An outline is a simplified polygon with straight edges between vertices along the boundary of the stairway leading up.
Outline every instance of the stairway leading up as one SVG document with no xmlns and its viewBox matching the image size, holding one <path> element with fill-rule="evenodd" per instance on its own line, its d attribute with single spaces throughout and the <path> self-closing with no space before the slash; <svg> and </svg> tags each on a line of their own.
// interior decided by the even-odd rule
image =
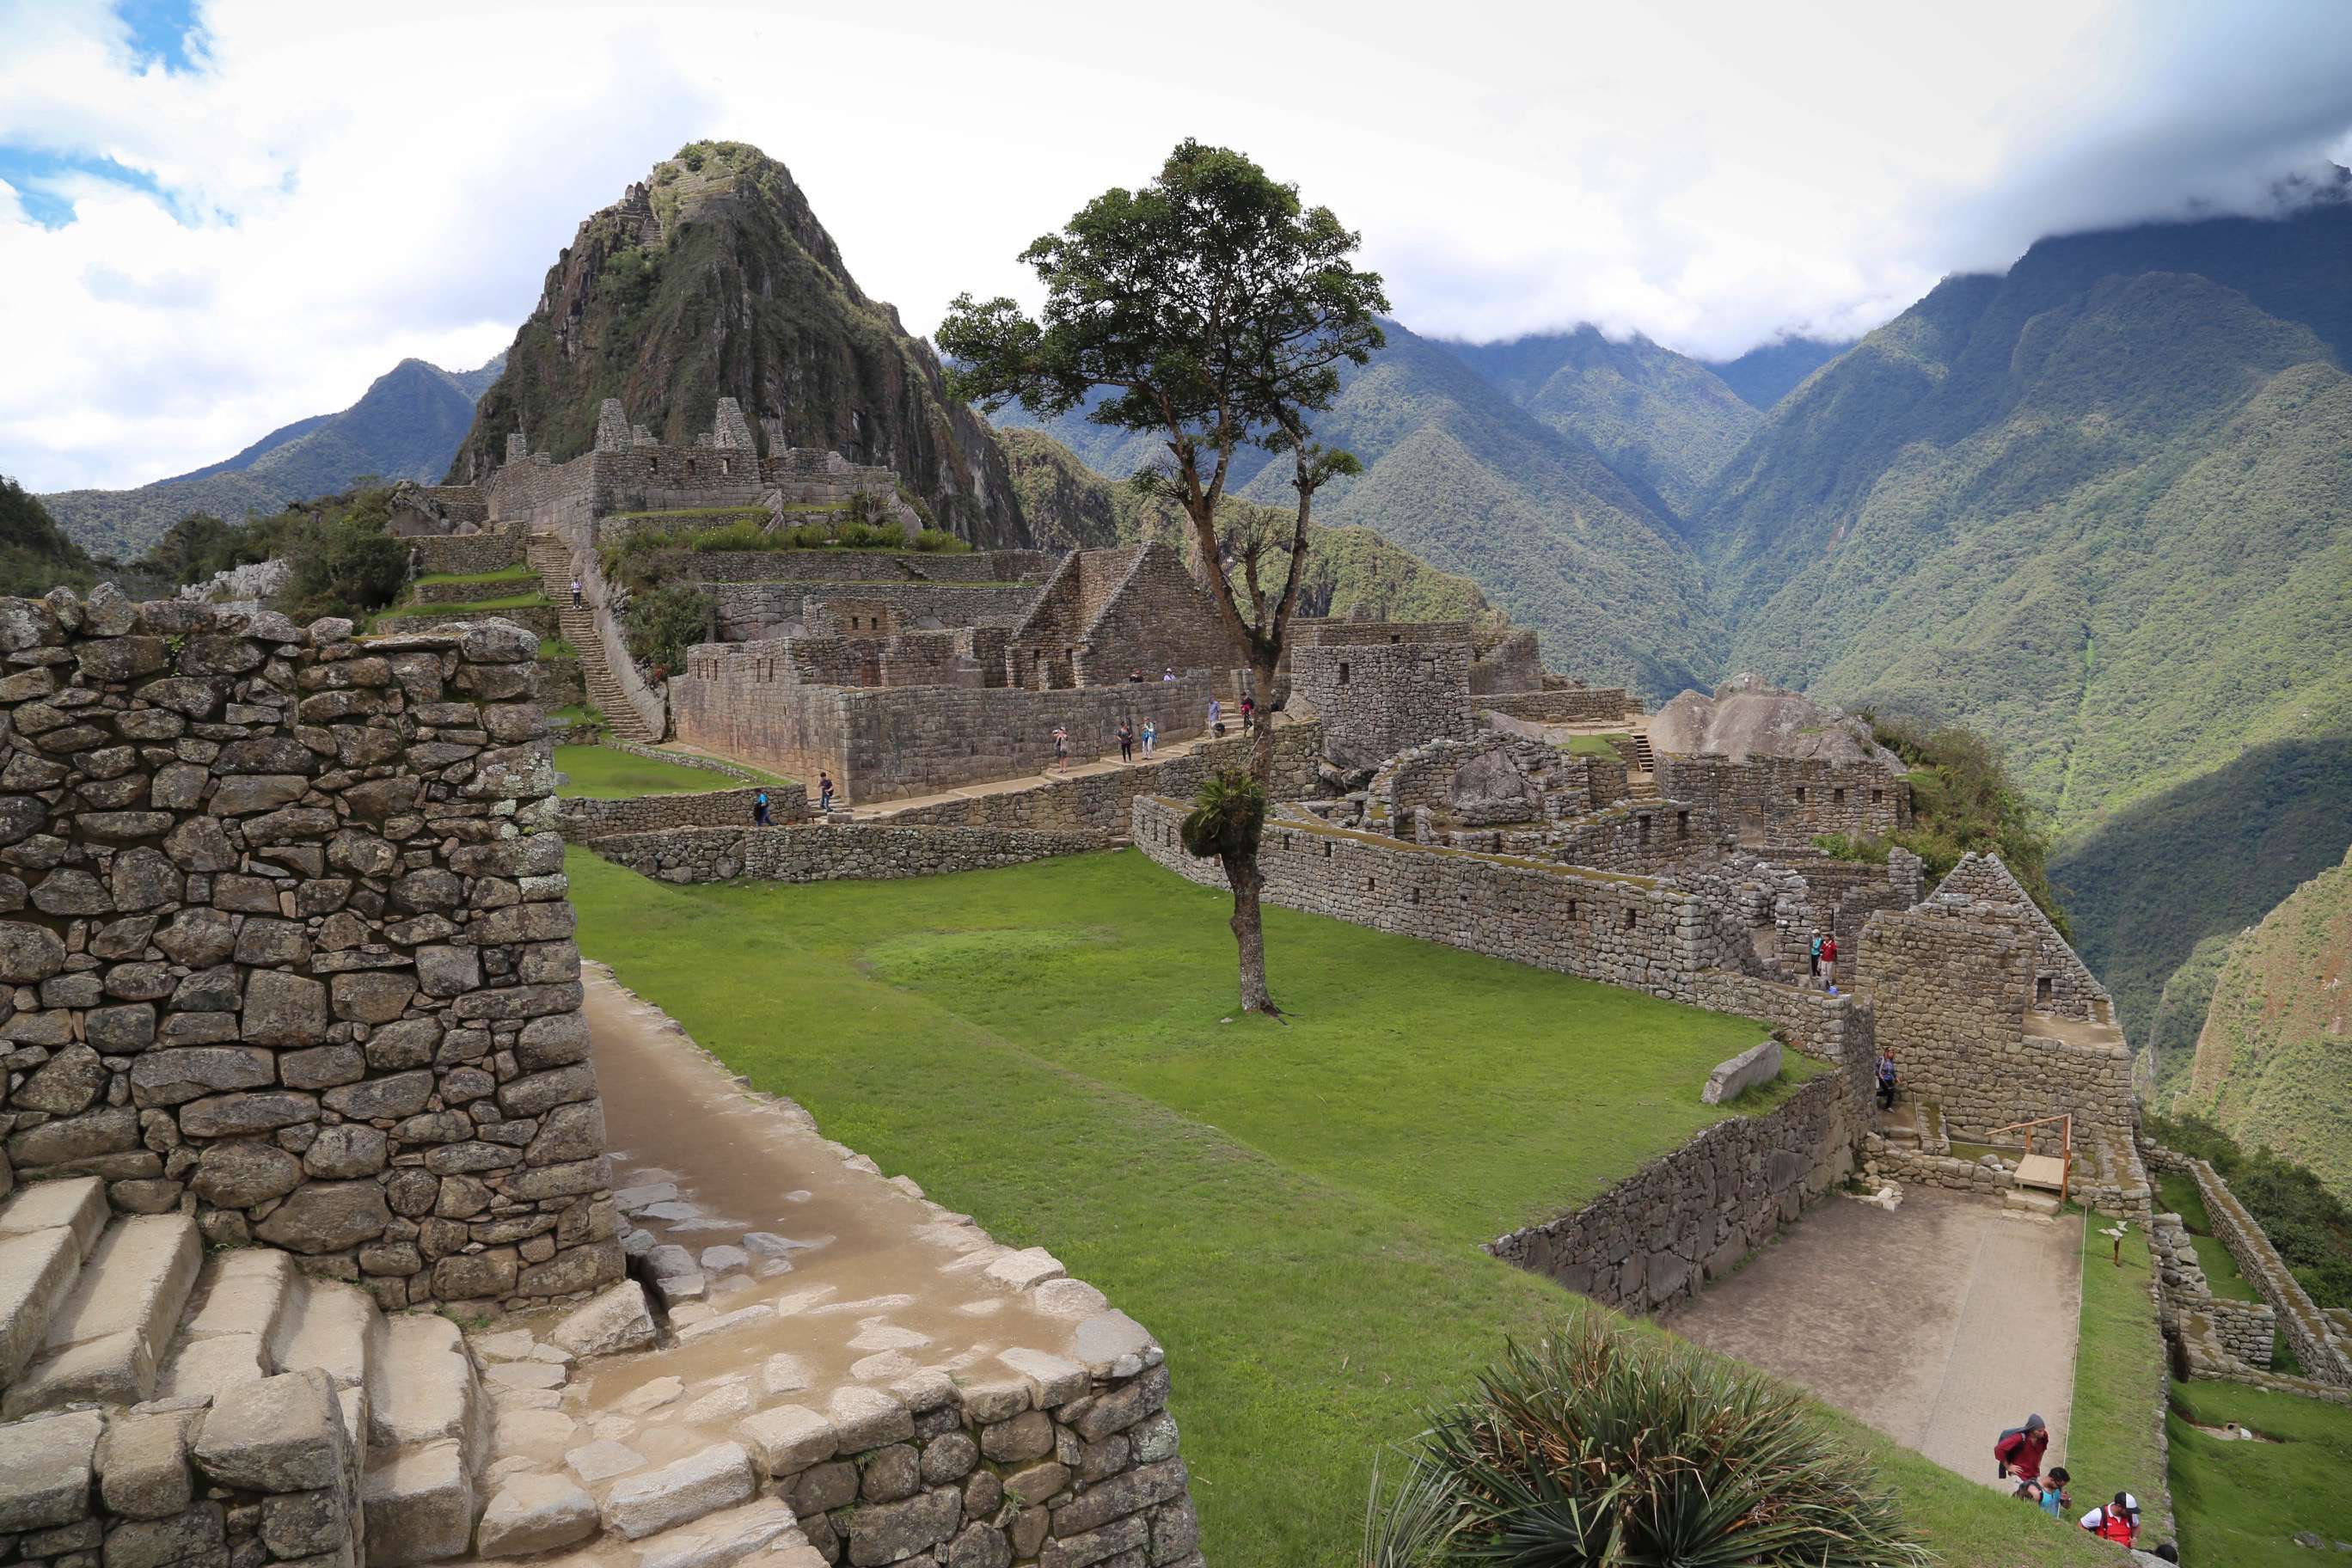
<svg viewBox="0 0 2352 1568">
<path fill-rule="evenodd" d="M 573 566 L 568 546 L 553 532 L 531 533 L 527 543 L 527 562 L 540 577 L 543 592 L 559 605 L 559 622 L 563 637 L 577 651 L 589 702 L 603 714 L 614 735 L 632 742 L 648 742 L 659 740 L 640 717 L 624 693 L 610 667 L 591 610 L 572 606 L 571 592 Z"/>
</svg>

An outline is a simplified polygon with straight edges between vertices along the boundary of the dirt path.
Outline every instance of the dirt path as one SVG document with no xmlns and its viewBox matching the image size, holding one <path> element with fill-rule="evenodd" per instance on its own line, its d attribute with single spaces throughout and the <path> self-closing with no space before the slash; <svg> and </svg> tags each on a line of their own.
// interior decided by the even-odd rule
<svg viewBox="0 0 2352 1568">
<path fill-rule="evenodd" d="M 2049 1463 L 2064 1463 L 2079 1326 L 2081 1217 L 2068 1215 L 2053 1221 L 2020 1217 L 1984 1201 L 1916 1188 L 1895 1213 L 1842 1199 L 1824 1204 L 1789 1233 L 1668 1321 L 1685 1338 L 1781 1374 L 1964 1477 L 1996 1484 L 1990 1451 L 1997 1433 L 2040 1413 L 2053 1432 Z"/>
</svg>

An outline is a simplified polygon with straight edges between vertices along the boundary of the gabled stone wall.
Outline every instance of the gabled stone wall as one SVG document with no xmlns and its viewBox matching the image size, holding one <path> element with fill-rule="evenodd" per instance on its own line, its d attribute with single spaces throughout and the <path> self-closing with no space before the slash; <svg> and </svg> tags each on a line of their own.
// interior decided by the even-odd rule
<svg viewBox="0 0 2352 1568">
<path fill-rule="evenodd" d="M 236 616 L 186 603 L 132 605 L 104 584 L 89 599 L 0 600 L 0 969 L 6 1157 L 19 1175 L 100 1174 L 118 1211 L 191 1211 L 214 1245 L 268 1244 L 301 1254 L 311 1270 L 363 1282 L 386 1307 L 484 1298 L 522 1302 L 579 1293 L 620 1277 L 597 1098 L 540 710 L 530 698 L 533 638 L 507 623 L 358 641 L 341 620 L 299 629 L 279 615 Z"/>
<path fill-rule="evenodd" d="M 1659 754 L 1656 763 L 1657 787 L 1669 796 L 1700 803 L 1737 826 L 1742 844 L 1764 847 L 1811 848 L 1817 837 L 1883 837 L 1909 823 L 1909 784 L 1896 775 L 1868 763 L 1843 765 L 1824 761 L 1756 754 L 1742 760 L 1716 756 Z"/>
<path fill-rule="evenodd" d="M 1372 769 L 1401 751 L 1440 738 L 1467 739 L 1473 732 L 1468 679 L 1470 650 L 1467 643 L 1404 642 L 1396 644 L 1301 646 L 1291 652 L 1290 698 L 1322 721 L 1328 754 L 1340 768 Z"/>
</svg>

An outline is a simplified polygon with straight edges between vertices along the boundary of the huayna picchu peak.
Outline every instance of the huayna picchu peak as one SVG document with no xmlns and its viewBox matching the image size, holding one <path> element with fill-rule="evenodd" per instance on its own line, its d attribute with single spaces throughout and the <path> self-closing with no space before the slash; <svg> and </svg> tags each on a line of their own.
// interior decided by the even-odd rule
<svg viewBox="0 0 2352 1568">
<path fill-rule="evenodd" d="M 937 355 L 905 328 L 894 308 L 866 296 L 785 165 L 740 142 L 691 143 L 584 223 L 547 275 L 541 300 L 509 348 L 505 372 L 481 397 L 473 426 L 448 468 L 449 483 L 479 483 L 503 458 L 506 436 L 527 430 L 532 449 L 562 461 L 591 449 L 602 402 L 614 396 L 656 440 L 685 446 L 711 426 L 719 397 L 735 399 L 762 455 L 795 447 L 837 451 L 854 464 L 889 468 L 939 525 L 980 546 L 1024 546 L 1032 542 L 1004 457 L 986 422 L 945 394 Z"/>
</svg>

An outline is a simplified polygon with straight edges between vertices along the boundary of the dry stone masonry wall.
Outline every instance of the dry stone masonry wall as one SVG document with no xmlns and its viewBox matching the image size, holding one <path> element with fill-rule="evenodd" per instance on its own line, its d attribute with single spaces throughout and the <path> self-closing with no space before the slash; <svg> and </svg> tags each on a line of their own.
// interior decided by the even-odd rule
<svg viewBox="0 0 2352 1568">
<path fill-rule="evenodd" d="M 593 846 L 604 858 L 650 878 L 682 884 L 741 879 L 793 882 L 910 878 L 1007 866 L 1100 847 L 1100 836 L 1089 831 L 980 827 L 921 827 L 837 822 L 819 826 L 786 828 L 688 827 L 602 837 Z"/>
<path fill-rule="evenodd" d="M 1398 643 L 1391 644 L 1318 644 L 1298 647 L 1291 654 L 1291 701 L 1304 704 L 1323 724 L 1328 755 L 1341 769 L 1371 770 L 1400 751 L 1441 738 L 1467 739 L 1474 733 L 1468 680 L 1470 651 L 1466 643 Z"/>
<path fill-rule="evenodd" d="M 215 1246 L 258 1241 L 302 1255 L 310 1269 L 362 1282 L 383 1305 L 572 1296 L 619 1278 L 597 1097 L 540 712 L 530 697 L 533 638 L 505 623 L 356 642 L 340 620 L 298 628 L 278 615 L 226 615 L 189 603 L 134 605 L 106 587 L 0 607 L 0 968 L 6 1162 L 19 1176 L 100 1175 L 118 1212 L 191 1212 Z"/>
</svg>

